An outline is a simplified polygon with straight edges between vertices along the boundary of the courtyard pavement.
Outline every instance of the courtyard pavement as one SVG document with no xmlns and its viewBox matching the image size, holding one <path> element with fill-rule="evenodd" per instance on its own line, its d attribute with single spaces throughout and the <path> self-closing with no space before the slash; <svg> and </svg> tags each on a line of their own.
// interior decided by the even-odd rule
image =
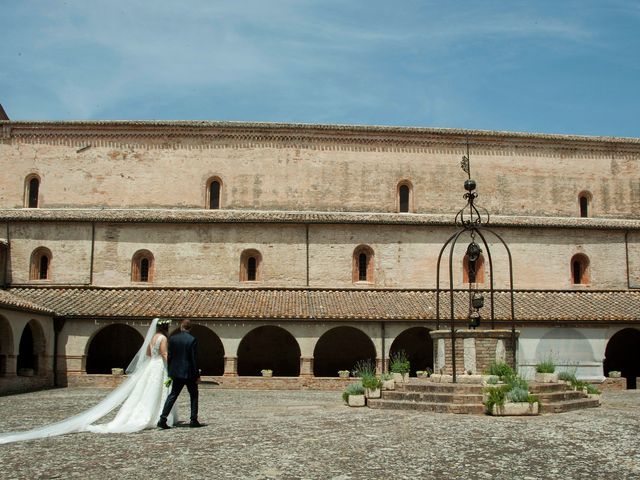
<svg viewBox="0 0 640 480">
<path fill-rule="evenodd" d="M 165 431 L 154 429 L 134 434 L 107 435 L 83 433 L 0 446 L 0 477 L 4 479 L 76 478 L 91 479 L 187 478 L 240 479 L 476 479 L 640 479 L 640 391 L 605 392 L 600 408 L 568 413 L 535 417 L 501 418 L 344 407 L 338 392 L 225 390 L 209 388 L 201 390 L 201 421 L 208 425 L 199 429 L 180 427 Z M 70 416 L 98 402 L 107 390 L 74 388 L 0 397 L 0 431 L 22 430 Z M 188 416 L 188 396 L 185 390 L 179 401 L 180 411 Z"/>
</svg>

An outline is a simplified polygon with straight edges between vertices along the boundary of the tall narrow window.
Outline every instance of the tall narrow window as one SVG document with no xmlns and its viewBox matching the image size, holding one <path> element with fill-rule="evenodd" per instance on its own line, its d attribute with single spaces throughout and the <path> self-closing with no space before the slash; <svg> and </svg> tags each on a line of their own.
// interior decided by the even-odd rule
<svg viewBox="0 0 640 480">
<path fill-rule="evenodd" d="M 407 213 L 412 211 L 412 184 L 407 180 L 403 180 L 398 184 L 397 191 L 397 211 L 401 213 Z"/>
<path fill-rule="evenodd" d="M 579 209 L 580 217 L 584 218 L 589 217 L 589 213 L 591 201 L 591 193 L 587 191 L 584 191 L 579 194 Z"/>
<path fill-rule="evenodd" d="M 587 284 L 589 283 L 589 260 L 587 256 L 583 254 L 577 254 L 572 257 L 571 262 L 571 270 L 572 282 L 574 285 Z"/>
<path fill-rule="evenodd" d="M 47 280 L 51 278 L 51 254 L 50 250 L 44 247 L 40 247 L 32 252 L 30 264 L 30 272 L 29 276 L 30 280 Z"/>
<path fill-rule="evenodd" d="M 34 175 L 27 177 L 25 184 L 25 206 L 29 208 L 37 208 L 39 205 L 39 192 L 40 180 L 37 176 Z"/>
<path fill-rule="evenodd" d="M 222 182 L 219 177 L 214 177 L 207 182 L 207 190 L 208 194 L 207 199 L 207 208 L 212 209 L 221 209 L 221 200 Z"/>
<path fill-rule="evenodd" d="M 366 253 L 361 253 L 359 254 L 358 265 L 358 277 L 359 281 L 366 281 L 367 279 L 367 274 L 368 258 Z"/>
<path fill-rule="evenodd" d="M 250 281 L 255 281 L 257 276 L 257 262 L 256 257 L 252 256 L 248 258 L 247 263 L 247 280 Z"/>
<path fill-rule="evenodd" d="M 352 278 L 354 283 L 362 282 L 373 283 L 373 264 L 374 266 L 373 258 L 374 254 L 372 249 L 369 246 L 361 245 L 354 250 L 353 257 Z"/>
<path fill-rule="evenodd" d="M 140 262 L 140 281 L 143 282 L 148 282 L 149 278 L 149 259 L 147 258 L 142 258 Z"/>
<path fill-rule="evenodd" d="M 240 276 L 240 282 L 251 282 L 260 281 L 261 277 L 261 264 L 262 258 L 260 252 L 254 249 L 252 249 L 243 251 L 241 255 Z"/>
<path fill-rule="evenodd" d="M 147 250 L 139 250 L 133 255 L 132 261 L 131 278 L 133 282 L 152 282 L 153 280 L 155 264 L 153 254 Z"/>
</svg>

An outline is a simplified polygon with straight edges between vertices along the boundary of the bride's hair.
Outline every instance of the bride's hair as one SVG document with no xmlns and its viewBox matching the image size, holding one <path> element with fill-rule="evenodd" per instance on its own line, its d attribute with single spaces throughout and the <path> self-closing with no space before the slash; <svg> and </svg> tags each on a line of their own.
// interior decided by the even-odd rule
<svg viewBox="0 0 640 480">
<path fill-rule="evenodd" d="M 156 326 L 156 332 L 158 333 L 162 333 L 166 335 L 168 334 L 169 328 L 169 323 L 158 323 Z"/>
</svg>

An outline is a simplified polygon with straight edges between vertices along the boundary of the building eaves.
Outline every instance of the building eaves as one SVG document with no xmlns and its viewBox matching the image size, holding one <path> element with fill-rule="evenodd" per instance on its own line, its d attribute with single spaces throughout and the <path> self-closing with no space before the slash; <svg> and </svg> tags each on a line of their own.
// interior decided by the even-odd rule
<svg viewBox="0 0 640 480">
<path fill-rule="evenodd" d="M 283 211 L 249 210 L 163 209 L 107 209 L 95 208 L 91 209 L 63 208 L 49 209 L 19 208 L 17 209 L 0 209 L 0 221 L 9 222 L 86 222 L 109 223 L 193 223 L 197 224 L 216 223 L 272 223 L 295 224 L 363 224 L 437 226 L 453 226 L 454 214 L 411 214 L 359 212 Z M 485 227 L 544 228 L 560 228 L 610 230 L 640 230 L 640 219 L 519 216 L 492 216 L 490 224 Z"/>
<path fill-rule="evenodd" d="M 136 135 L 161 136 L 165 135 L 190 136 L 231 136 L 256 139 L 277 138 L 317 138 L 326 137 L 337 141 L 341 140 L 352 141 L 362 139 L 396 142 L 417 141 L 448 142 L 462 145 L 469 141 L 474 144 L 502 143 L 511 141 L 526 144 L 571 145 L 575 147 L 583 146 L 625 146 L 637 149 L 640 145 L 640 138 L 572 135 L 463 129 L 395 126 L 311 124 L 297 123 L 202 121 L 5 121 L 0 121 L 0 126 L 6 127 L 11 136 L 34 136 L 119 135 L 123 136 Z"/>
</svg>

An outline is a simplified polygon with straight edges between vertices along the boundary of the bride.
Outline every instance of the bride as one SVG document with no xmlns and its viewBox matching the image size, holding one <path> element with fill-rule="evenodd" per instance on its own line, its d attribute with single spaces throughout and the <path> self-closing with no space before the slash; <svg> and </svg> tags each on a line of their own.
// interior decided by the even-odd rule
<svg viewBox="0 0 640 480">
<path fill-rule="evenodd" d="M 155 318 L 149 328 L 142 346 L 126 370 L 128 375 L 125 381 L 95 406 L 80 414 L 58 422 L 28 431 L 0 434 L 0 444 L 55 436 L 75 432 L 89 431 L 99 433 L 131 433 L 155 426 L 163 407 L 169 390 L 165 384 L 167 380 L 167 341 L 169 326 L 172 320 Z M 123 404 L 113 420 L 105 424 L 96 425 L 95 423 L 121 404 Z M 168 425 L 176 424 L 177 418 L 173 409 L 167 420 Z"/>
</svg>

